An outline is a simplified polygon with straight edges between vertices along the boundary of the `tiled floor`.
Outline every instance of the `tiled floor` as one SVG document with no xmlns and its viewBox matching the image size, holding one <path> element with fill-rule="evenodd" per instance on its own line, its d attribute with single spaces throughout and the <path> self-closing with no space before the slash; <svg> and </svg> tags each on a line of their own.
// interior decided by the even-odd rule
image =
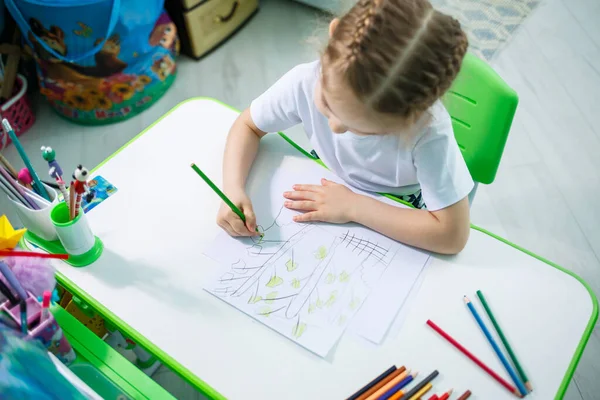
<svg viewBox="0 0 600 400">
<path fill-rule="evenodd" d="M 600 109 L 600 0 L 545 0 L 492 64 L 506 81 L 518 91 L 521 100 L 497 179 L 493 184 L 479 189 L 472 211 L 472 221 L 580 274 L 600 296 L 600 212 L 598 207 L 600 195 L 600 128 L 596 122 Z M 53 145 L 64 166 L 82 162 L 89 167 L 96 165 L 178 102 L 193 96 L 215 97 L 238 108 L 246 107 L 251 100 L 294 65 L 315 58 L 315 53 L 304 41 L 315 32 L 316 11 L 287 0 L 263 0 L 258 14 L 242 31 L 212 54 L 199 62 L 182 59 L 178 78 L 170 92 L 147 112 L 127 122 L 110 127 L 82 128 L 61 120 L 44 105 L 39 105 L 37 125 L 22 138 L 27 151 L 36 152 L 41 145 Z M 566 398 L 570 400 L 596 400 L 600 391 L 600 330 L 597 327 L 582 358 Z M 154 377 L 181 399 L 202 398 L 167 370 L 160 370 Z M 300 128 L 291 129 L 291 136 L 300 143 L 308 145 Z M 12 148 L 5 152 L 9 160 L 17 162 L 16 152 Z M 9 208 L 6 202 L 0 195 L 0 209 L 3 213 Z M 44 168 L 43 160 L 39 157 L 34 160 L 35 167 Z M 211 135 L 211 132 L 197 132 L 198 135 Z M 16 219 L 9 209 L 9 217 Z"/>
</svg>

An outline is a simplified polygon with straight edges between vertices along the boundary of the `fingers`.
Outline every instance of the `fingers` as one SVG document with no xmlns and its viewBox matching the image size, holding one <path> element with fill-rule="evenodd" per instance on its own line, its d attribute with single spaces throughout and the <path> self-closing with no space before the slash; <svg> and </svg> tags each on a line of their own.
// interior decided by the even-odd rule
<svg viewBox="0 0 600 400">
<path fill-rule="evenodd" d="M 246 225 L 237 215 L 232 212 L 225 212 L 227 213 L 220 214 L 217 219 L 217 224 L 223 229 L 231 236 L 237 237 L 238 236 L 252 236 L 257 234 L 255 230 L 250 231 Z"/>
<path fill-rule="evenodd" d="M 225 220 L 218 220 L 218 225 L 228 234 L 233 237 L 237 236 L 236 232 L 233 229 L 229 223 Z"/>
<path fill-rule="evenodd" d="M 246 218 L 246 227 L 248 231 L 249 231 L 251 235 L 257 235 L 256 228 L 257 228 L 256 223 L 256 217 L 253 210 L 252 206 L 249 204 L 244 204 L 246 205 L 242 205 L 242 210 Z"/>
<path fill-rule="evenodd" d="M 321 179 L 321 183 L 324 187 L 325 186 L 337 185 L 337 183 L 326 179 L 324 178 Z"/>
<path fill-rule="evenodd" d="M 315 192 L 305 191 L 295 191 L 291 192 L 284 192 L 284 197 L 291 200 L 309 200 L 313 201 L 317 200 L 317 195 Z"/>
<path fill-rule="evenodd" d="M 294 216 L 293 219 L 296 222 L 303 222 L 320 221 L 322 220 L 320 216 L 319 212 L 313 211 L 312 212 L 308 212 L 303 214 Z"/>
<path fill-rule="evenodd" d="M 284 204 L 285 207 L 290 209 L 302 211 L 312 211 L 316 210 L 317 204 L 313 201 L 285 201 Z"/>
<path fill-rule="evenodd" d="M 317 193 L 322 191 L 322 187 L 319 185 L 298 184 L 297 184 L 292 186 L 293 190 L 298 191 L 304 191 L 317 192 Z"/>
</svg>

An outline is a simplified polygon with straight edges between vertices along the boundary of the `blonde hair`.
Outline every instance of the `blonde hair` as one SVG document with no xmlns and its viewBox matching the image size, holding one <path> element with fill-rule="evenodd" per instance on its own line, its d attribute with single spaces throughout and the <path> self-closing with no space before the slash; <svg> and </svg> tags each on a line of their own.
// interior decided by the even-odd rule
<svg viewBox="0 0 600 400">
<path fill-rule="evenodd" d="M 323 77 L 325 86 L 330 76 L 336 75 L 344 78 L 357 97 L 365 104 L 377 112 L 397 115 L 408 119 L 417 117 L 445 93 L 458 73 L 468 46 L 468 40 L 457 20 L 434 9 L 428 0 L 359 0 L 339 21 L 322 55 Z"/>
</svg>

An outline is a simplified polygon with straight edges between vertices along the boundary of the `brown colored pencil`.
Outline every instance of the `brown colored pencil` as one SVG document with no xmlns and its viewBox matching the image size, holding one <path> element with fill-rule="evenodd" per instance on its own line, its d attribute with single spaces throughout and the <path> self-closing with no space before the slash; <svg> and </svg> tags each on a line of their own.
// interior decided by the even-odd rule
<svg viewBox="0 0 600 400">
<path fill-rule="evenodd" d="M 395 376 L 386 383 L 382 385 L 378 385 L 378 389 L 364 398 L 362 397 L 358 400 L 375 400 L 385 393 L 395 385 L 405 379 L 410 372 L 405 370 L 405 371 L 399 374 L 395 374 Z"/>
<path fill-rule="evenodd" d="M 467 390 L 464 394 L 460 396 L 457 400 L 464 400 L 468 399 L 471 395 L 471 391 L 469 390 Z"/>
<path fill-rule="evenodd" d="M 70 220 L 73 220 L 75 217 L 74 213 L 75 209 L 75 192 L 73 183 L 71 183 L 69 190 L 69 201 L 68 208 L 69 212 Z"/>
<path fill-rule="evenodd" d="M 357 398 L 357 400 L 364 400 L 372 396 L 376 392 L 380 389 L 398 376 L 406 372 L 405 366 L 403 366 L 388 375 L 383 379 L 367 391 Z"/>
</svg>

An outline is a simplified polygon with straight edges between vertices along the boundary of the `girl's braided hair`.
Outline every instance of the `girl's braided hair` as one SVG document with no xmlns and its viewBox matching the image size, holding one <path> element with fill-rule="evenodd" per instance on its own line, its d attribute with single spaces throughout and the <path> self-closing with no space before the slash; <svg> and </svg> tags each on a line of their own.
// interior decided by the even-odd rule
<svg viewBox="0 0 600 400">
<path fill-rule="evenodd" d="M 341 75 L 347 81 L 357 97 L 376 112 L 394 114 L 410 119 L 421 114 L 446 92 L 458 73 L 468 46 L 468 39 L 457 20 L 434 9 L 428 0 L 359 0 L 339 21 L 325 50 L 322 59 L 324 82 L 330 75 Z"/>
</svg>

